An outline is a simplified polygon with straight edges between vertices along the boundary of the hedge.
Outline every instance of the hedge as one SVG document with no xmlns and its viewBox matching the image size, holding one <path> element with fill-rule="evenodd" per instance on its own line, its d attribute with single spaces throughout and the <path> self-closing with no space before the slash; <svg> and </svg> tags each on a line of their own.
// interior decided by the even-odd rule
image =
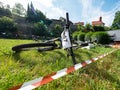
<svg viewBox="0 0 120 90">
<path fill-rule="evenodd" d="M 110 43 L 110 39 L 109 35 L 105 32 L 96 32 L 91 36 L 93 42 L 94 41 L 98 41 L 96 42 L 102 44 L 106 44 Z"/>
</svg>

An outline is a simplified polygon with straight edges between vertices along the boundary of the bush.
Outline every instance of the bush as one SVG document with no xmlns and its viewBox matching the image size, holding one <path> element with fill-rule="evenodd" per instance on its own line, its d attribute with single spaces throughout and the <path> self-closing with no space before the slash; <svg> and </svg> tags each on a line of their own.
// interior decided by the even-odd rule
<svg viewBox="0 0 120 90">
<path fill-rule="evenodd" d="M 81 32 L 79 32 L 78 36 L 78 40 L 83 41 L 85 40 L 85 33 Z"/>
<path fill-rule="evenodd" d="M 105 30 L 104 26 L 93 26 L 94 31 L 105 31 Z"/>
<path fill-rule="evenodd" d="M 97 43 L 104 44 L 108 44 L 110 42 L 110 38 L 109 35 L 105 32 L 95 32 L 92 36 L 92 41 L 97 41 Z"/>
<path fill-rule="evenodd" d="M 45 24 L 41 22 L 36 22 L 38 23 L 34 23 L 34 29 L 33 34 L 37 36 L 40 36 L 44 37 L 45 35 L 45 38 L 48 34 L 47 28 Z"/>
<path fill-rule="evenodd" d="M 77 41 L 77 38 L 79 33 L 78 32 L 74 32 L 73 35 L 72 35 L 74 40 Z"/>
<path fill-rule="evenodd" d="M 11 11 L 9 9 L 1 8 L 0 6 L 0 17 L 7 16 L 7 17 L 11 17 L 12 15 Z"/>
<path fill-rule="evenodd" d="M 12 19 L 8 17 L 4 16 L 5 17 L 0 18 L 0 34 L 2 35 L 4 32 L 7 36 L 7 37 L 11 36 L 9 37 L 13 36 L 13 37 L 15 36 L 11 34 L 15 34 L 15 33 L 17 29 L 16 25 L 13 20 L 14 19 Z"/>
<path fill-rule="evenodd" d="M 93 34 L 93 32 L 88 32 L 85 36 L 85 41 L 90 41 L 90 43 L 92 38 L 91 37 Z"/>
</svg>

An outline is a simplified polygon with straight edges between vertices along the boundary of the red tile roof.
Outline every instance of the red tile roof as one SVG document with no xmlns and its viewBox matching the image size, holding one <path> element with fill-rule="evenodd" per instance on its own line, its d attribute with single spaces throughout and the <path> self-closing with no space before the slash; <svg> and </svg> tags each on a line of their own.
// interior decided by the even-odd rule
<svg viewBox="0 0 120 90">
<path fill-rule="evenodd" d="M 84 22 L 76 22 L 78 23 L 74 23 L 77 25 L 84 25 Z"/>
<path fill-rule="evenodd" d="M 92 21 L 92 25 L 104 25 L 104 23 L 100 21 Z"/>
<path fill-rule="evenodd" d="M 92 25 L 102 25 L 106 24 L 102 22 L 102 16 L 101 18 L 100 16 L 99 21 L 92 21 Z"/>
</svg>

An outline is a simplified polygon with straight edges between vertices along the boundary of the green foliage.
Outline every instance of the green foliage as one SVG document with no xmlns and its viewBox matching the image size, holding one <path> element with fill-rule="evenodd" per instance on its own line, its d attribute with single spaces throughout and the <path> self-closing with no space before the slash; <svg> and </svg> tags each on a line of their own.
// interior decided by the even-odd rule
<svg viewBox="0 0 120 90">
<path fill-rule="evenodd" d="M 85 32 L 94 31 L 93 26 L 91 24 L 87 23 L 85 26 L 85 31 L 84 29 Z"/>
<path fill-rule="evenodd" d="M 111 27 L 113 29 L 120 29 L 120 11 L 118 11 L 115 13 L 115 17 Z"/>
<path fill-rule="evenodd" d="M 12 9 L 12 13 L 16 14 L 22 16 L 20 15 L 25 15 L 26 13 L 26 11 L 22 4 L 18 3 L 15 3 L 14 7 Z"/>
<path fill-rule="evenodd" d="M 47 30 L 47 26 L 43 24 L 45 23 L 42 22 L 38 22 L 34 24 L 34 27 L 33 34 L 39 36 L 47 36 L 48 34 Z"/>
<path fill-rule="evenodd" d="M 52 36 L 55 37 L 60 37 L 63 30 L 62 26 L 58 24 L 55 24 L 54 28 L 51 30 Z"/>
<path fill-rule="evenodd" d="M 11 34 L 15 33 L 17 29 L 15 24 L 13 20 L 10 18 L 5 16 L 1 18 L 0 19 L 0 34 L 4 33 L 8 34 L 12 33 Z"/>
<path fill-rule="evenodd" d="M 39 10 L 35 10 L 33 5 L 31 1 L 31 5 L 28 4 L 27 13 L 26 20 L 30 22 L 38 22 L 42 20 L 44 22 L 48 22 L 46 20 L 46 16 L 40 11 Z"/>
<path fill-rule="evenodd" d="M 11 17 L 12 15 L 10 10 L 8 9 L 3 8 L 5 7 L 0 7 L 0 17 L 7 16 L 7 17 Z"/>
<path fill-rule="evenodd" d="M 111 29 L 110 27 L 106 26 L 104 26 L 105 31 L 107 31 Z"/>
<path fill-rule="evenodd" d="M 84 31 L 84 28 L 86 28 L 82 25 L 77 25 L 77 30 L 80 31 Z"/>
<path fill-rule="evenodd" d="M 90 41 L 90 43 L 92 38 L 91 37 L 93 34 L 93 32 L 88 32 L 85 36 L 85 41 Z"/>
<path fill-rule="evenodd" d="M 95 32 L 92 36 L 92 41 L 97 41 L 97 43 L 104 44 L 108 44 L 110 42 L 110 38 L 109 35 L 105 32 Z"/>
<path fill-rule="evenodd" d="M 81 32 L 79 32 L 78 37 L 77 36 L 78 40 L 83 41 L 85 40 L 85 33 Z"/>
<path fill-rule="evenodd" d="M 77 41 L 78 37 L 78 33 L 79 34 L 76 30 L 76 32 L 74 32 L 72 36 L 73 36 L 73 39 Z"/>
<path fill-rule="evenodd" d="M 105 30 L 104 26 L 93 26 L 94 31 L 105 31 Z"/>
</svg>

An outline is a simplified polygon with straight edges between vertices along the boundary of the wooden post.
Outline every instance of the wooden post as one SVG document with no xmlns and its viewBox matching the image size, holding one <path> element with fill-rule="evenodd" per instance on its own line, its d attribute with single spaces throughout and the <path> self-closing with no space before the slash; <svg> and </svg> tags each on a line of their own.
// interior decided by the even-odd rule
<svg viewBox="0 0 120 90">
<path fill-rule="evenodd" d="M 73 63 L 75 66 L 76 63 L 75 56 L 73 52 L 72 46 L 69 48 L 69 51 L 72 58 Z M 69 30 L 70 23 L 69 20 L 69 15 L 70 14 L 66 13 L 66 29 L 68 29 L 69 32 Z M 69 34 L 71 45 L 72 45 L 72 43 L 70 33 L 70 31 Z"/>
</svg>

